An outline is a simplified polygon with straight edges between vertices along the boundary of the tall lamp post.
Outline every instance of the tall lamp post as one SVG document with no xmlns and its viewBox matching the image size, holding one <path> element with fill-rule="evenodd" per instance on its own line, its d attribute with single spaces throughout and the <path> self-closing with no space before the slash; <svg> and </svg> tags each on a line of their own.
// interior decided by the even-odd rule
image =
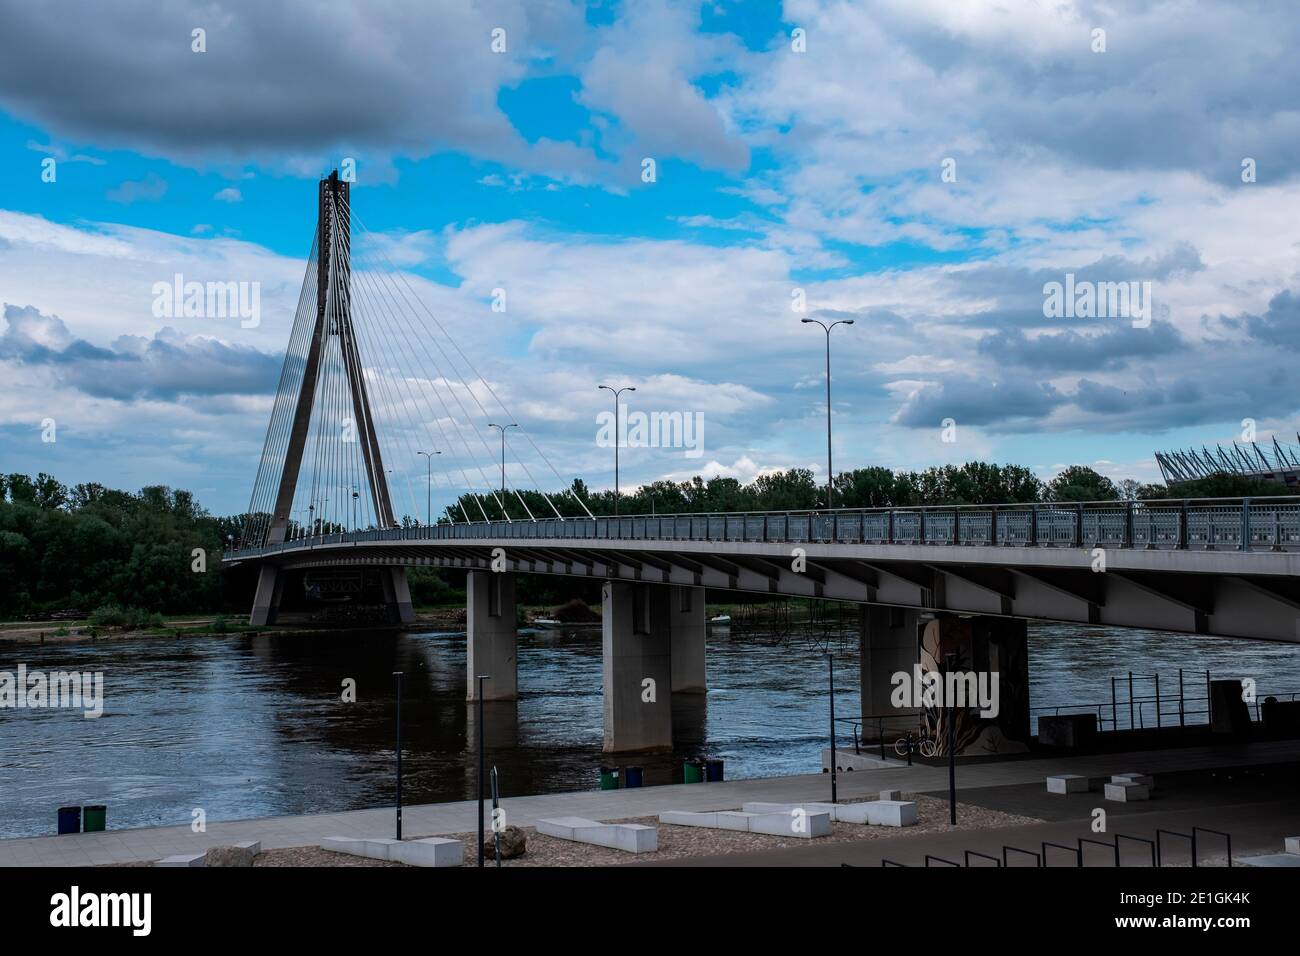
<svg viewBox="0 0 1300 956">
<path fill-rule="evenodd" d="M 610 390 L 614 399 L 615 418 L 614 429 L 615 465 L 615 491 L 614 508 L 616 518 L 619 513 L 619 448 L 620 440 L 619 417 L 619 395 L 624 391 L 636 391 L 635 387 L 627 386 L 616 389 L 607 385 L 598 385 L 598 389 Z"/>
<path fill-rule="evenodd" d="M 431 526 L 431 461 L 433 455 L 441 455 L 440 451 L 436 450 L 432 452 L 418 451 L 417 454 L 426 456 L 426 526 Z"/>
<path fill-rule="evenodd" d="M 506 494 L 505 471 L 505 442 L 506 430 L 512 427 L 519 427 L 516 423 L 512 423 L 504 425 L 489 423 L 488 428 L 499 428 L 501 436 L 501 490 L 503 501 Z"/>
<path fill-rule="evenodd" d="M 828 325 L 816 319 L 804 318 L 800 322 L 807 324 L 816 324 L 824 328 L 826 340 L 826 393 L 827 415 L 827 445 L 828 467 L 827 506 L 828 510 L 833 508 L 833 481 L 831 419 L 831 383 L 830 360 L 830 331 L 839 324 L 853 325 L 855 320 L 849 319 L 835 321 Z"/>
</svg>

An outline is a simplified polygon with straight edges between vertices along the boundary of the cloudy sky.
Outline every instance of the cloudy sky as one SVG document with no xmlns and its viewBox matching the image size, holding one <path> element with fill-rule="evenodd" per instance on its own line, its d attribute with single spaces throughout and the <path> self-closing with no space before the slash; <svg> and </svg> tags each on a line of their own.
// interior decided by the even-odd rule
<svg viewBox="0 0 1300 956">
<path fill-rule="evenodd" d="M 855 319 L 833 333 L 836 469 L 871 465 L 910 468 L 982 458 L 1026 464 L 1046 476 L 1067 463 L 1089 464 L 1110 475 L 1157 481 L 1153 450 L 1236 439 L 1248 417 L 1261 435 L 1294 439 L 1300 316 L 1296 242 L 1300 241 L 1300 20 L 1276 2 L 990 0 L 746 3 L 383 2 L 0 3 L 0 144 L 6 175 L 0 203 L 0 471 L 51 471 L 64 481 L 187 486 L 219 513 L 246 509 L 314 228 L 317 179 L 350 157 L 357 164 L 352 210 L 368 231 L 357 247 L 391 259 L 562 474 L 612 484 L 612 451 L 597 444 L 600 383 L 635 384 L 630 410 L 702 412 L 704 449 L 625 449 L 623 482 L 806 466 L 824 478 L 824 336 L 799 318 Z M 155 316 L 153 285 L 179 274 L 193 280 L 258 283 L 262 320 Z M 1152 319 L 1046 317 L 1044 285 L 1075 281 L 1151 283 Z M 423 480 L 424 461 L 396 451 L 390 467 Z M 493 289 L 507 291 L 506 311 L 492 311 Z M 44 420 L 57 423 L 57 442 L 41 441 Z M 944 442 L 943 420 L 956 421 L 956 441 Z"/>
</svg>

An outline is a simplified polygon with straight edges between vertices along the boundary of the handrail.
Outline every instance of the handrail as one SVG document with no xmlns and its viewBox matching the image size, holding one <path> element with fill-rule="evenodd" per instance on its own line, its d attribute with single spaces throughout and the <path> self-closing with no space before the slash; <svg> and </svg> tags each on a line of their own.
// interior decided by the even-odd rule
<svg viewBox="0 0 1300 956">
<path fill-rule="evenodd" d="M 921 545 L 947 547 L 1026 547 L 1266 551 L 1300 551 L 1300 495 L 1257 498 L 1167 499 L 1144 501 L 1006 503 L 994 505 L 928 505 L 896 508 L 804 509 L 762 512 L 720 512 L 460 522 L 381 529 L 317 532 L 278 543 L 225 552 L 228 560 L 330 544 L 342 545 L 388 541 L 446 541 L 528 539 L 616 540 Z"/>
</svg>

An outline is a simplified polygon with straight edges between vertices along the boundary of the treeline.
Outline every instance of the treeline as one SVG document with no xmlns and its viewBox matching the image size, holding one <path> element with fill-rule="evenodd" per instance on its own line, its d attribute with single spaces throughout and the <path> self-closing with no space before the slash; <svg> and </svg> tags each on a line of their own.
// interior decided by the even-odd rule
<svg viewBox="0 0 1300 956">
<path fill-rule="evenodd" d="M 233 574 L 221 571 L 220 556 L 226 541 L 239 539 L 243 516 L 214 517 L 198 505 L 190 492 L 156 485 L 131 493 L 92 483 L 67 487 L 44 472 L 34 478 L 20 474 L 0 475 L 0 617 L 11 618 L 63 610 L 138 609 L 152 613 L 199 613 L 245 607 L 248 582 L 232 584 Z M 895 507 L 1047 501 L 1141 500 L 1171 496 L 1165 486 L 1112 481 L 1090 468 L 1072 465 L 1045 483 L 1022 466 L 975 462 L 898 473 L 879 466 L 848 471 L 835 478 L 835 507 Z M 763 475 L 748 483 L 724 477 L 644 484 L 619 499 L 620 514 L 808 510 L 825 507 L 825 489 L 806 468 Z M 441 521 L 500 519 L 503 503 L 512 520 L 528 517 L 520 498 L 538 519 L 555 515 L 541 492 L 465 496 L 444 512 Z M 1177 488 L 1178 497 L 1268 496 L 1287 492 L 1283 486 L 1222 474 Z M 564 517 L 584 516 L 583 502 L 598 517 L 615 514 L 613 491 L 593 492 L 579 479 L 568 489 L 549 498 Z M 439 603 L 456 595 L 446 576 L 434 571 L 415 573 L 412 586 L 420 603 Z M 201 574 L 193 570 L 195 548 L 205 551 L 207 571 Z"/>
<path fill-rule="evenodd" d="M 44 472 L 35 478 L 20 474 L 0 475 L 0 616 L 13 617 L 69 609 L 87 612 L 106 607 L 135 608 L 164 613 L 184 613 L 220 610 L 222 593 L 221 552 L 226 535 L 234 532 L 236 521 L 211 516 L 198 505 L 190 492 L 159 486 L 146 487 L 135 493 L 113 490 L 94 483 L 67 487 Z M 205 551 L 206 573 L 193 571 L 195 548 Z"/>
<path fill-rule="evenodd" d="M 1226 474 L 1178 486 L 1174 495 L 1162 484 L 1145 484 L 1129 479 L 1117 483 L 1086 466 L 1069 466 L 1045 483 L 1024 466 L 974 462 L 933 467 L 920 471 L 897 471 L 881 467 L 861 468 L 837 474 L 834 484 L 834 507 L 866 508 L 1008 503 L 1149 500 L 1171 497 L 1236 497 L 1286 494 L 1288 490 L 1277 484 Z M 618 501 L 618 512 L 623 515 L 758 511 L 809 510 L 826 507 L 826 489 L 807 468 L 761 475 L 746 485 L 728 476 L 705 480 L 698 476 L 684 482 L 656 481 L 622 494 Z M 511 519 L 554 517 L 557 510 L 564 518 L 585 516 L 582 503 L 597 517 L 615 514 L 615 497 L 612 490 L 593 492 L 579 479 L 570 488 L 547 499 L 539 492 L 510 490 L 490 495 L 465 494 L 444 512 L 441 521 L 500 520 L 504 509 Z"/>
</svg>

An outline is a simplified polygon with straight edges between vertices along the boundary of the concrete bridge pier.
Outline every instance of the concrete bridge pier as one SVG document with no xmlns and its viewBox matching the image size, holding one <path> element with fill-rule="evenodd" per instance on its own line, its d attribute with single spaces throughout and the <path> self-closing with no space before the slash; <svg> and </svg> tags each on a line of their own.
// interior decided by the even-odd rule
<svg viewBox="0 0 1300 956">
<path fill-rule="evenodd" d="M 672 749 L 672 674 L 670 625 L 672 598 L 669 587 L 624 581 L 607 580 L 603 587 L 602 630 L 602 653 L 604 720 L 603 751 L 612 752 L 667 750 Z"/>
<path fill-rule="evenodd" d="M 253 606 L 249 620 L 250 626 L 260 626 L 274 624 L 281 600 L 283 581 L 278 568 L 271 564 L 264 564 L 260 567 Z"/>
<path fill-rule="evenodd" d="M 671 692 L 676 693 L 707 694 L 706 644 L 707 626 L 704 588 L 670 585 L 669 629 L 671 662 Z"/>
<path fill-rule="evenodd" d="M 467 575 L 467 701 L 478 700 L 478 685 L 476 675 L 490 675 L 491 679 L 484 682 L 483 697 L 484 701 L 517 699 L 517 627 L 514 573 L 508 572 L 470 571 Z"/>
<path fill-rule="evenodd" d="M 894 675 L 901 672 L 910 676 L 920 660 L 921 619 L 919 610 L 879 605 L 863 605 L 860 609 L 860 665 L 862 740 L 880 740 L 881 731 L 875 717 L 905 718 L 920 713 L 920 706 L 895 706 L 893 701 Z M 893 719 L 884 723 L 883 734 L 890 743 L 902 736 L 906 729 L 914 730 L 918 728 L 905 720 Z"/>
</svg>

